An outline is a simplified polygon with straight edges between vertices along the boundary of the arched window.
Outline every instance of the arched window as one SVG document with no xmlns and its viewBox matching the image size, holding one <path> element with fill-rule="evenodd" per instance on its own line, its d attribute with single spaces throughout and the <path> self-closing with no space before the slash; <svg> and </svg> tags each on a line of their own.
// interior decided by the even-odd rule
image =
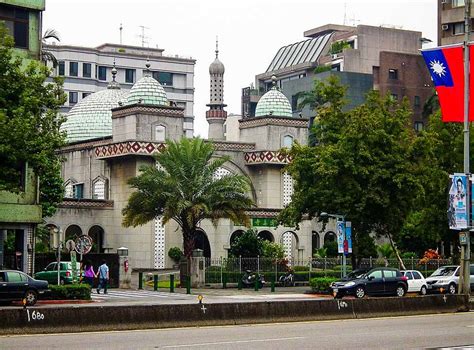
<svg viewBox="0 0 474 350">
<path fill-rule="evenodd" d="M 213 176 L 214 180 L 218 180 L 225 176 L 230 175 L 231 173 L 230 171 L 222 167 L 219 167 L 216 171 Z"/>
<path fill-rule="evenodd" d="M 107 181 L 104 177 L 98 176 L 93 182 L 93 199 L 106 199 L 107 193 Z"/>
<path fill-rule="evenodd" d="M 65 188 L 64 197 L 67 198 L 73 198 L 73 184 L 74 184 L 73 180 L 70 179 L 66 181 L 64 188 Z"/>
<path fill-rule="evenodd" d="M 294 139 L 293 136 L 289 135 L 285 135 L 283 138 L 283 144 L 282 146 L 286 148 L 291 148 L 293 144 Z"/>
<path fill-rule="evenodd" d="M 166 127 L 162 125 L 156 125 L 154 131 L 154 140 L 158 142 L 165 142 L 166 138 Z"/>
</svg>

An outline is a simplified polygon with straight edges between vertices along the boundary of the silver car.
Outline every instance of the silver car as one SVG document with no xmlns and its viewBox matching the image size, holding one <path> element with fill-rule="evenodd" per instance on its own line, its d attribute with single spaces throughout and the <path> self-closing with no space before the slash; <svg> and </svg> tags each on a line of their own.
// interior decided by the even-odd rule
<svg viewBox="0 0 474 350">
<path fill-rule="evenodd" d="M 439 268 L 429 276 L 426 280 L 428 286 L 431 291 L 444 293 L 455 294 L 458 288 L 460 270 L 460 266 L 453 266 L 444 266 Z M 472 291 L 474 285 L 474 264 L 470 264 L 470 286 Z"/>
</svg>

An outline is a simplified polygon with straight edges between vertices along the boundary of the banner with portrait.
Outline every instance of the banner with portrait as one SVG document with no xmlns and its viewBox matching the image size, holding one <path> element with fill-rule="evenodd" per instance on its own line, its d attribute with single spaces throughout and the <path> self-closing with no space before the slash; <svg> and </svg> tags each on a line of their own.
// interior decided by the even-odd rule
<svg viewBox="0 0 474 350">
<path fill-rule="evenodd" d="M 467 175 L 460 173 L 456 173 L 450 176 L 449 186 L 448 203 L 448 214 L 449 228 L 456 230 L 466 229 L 468 227 L 467 206 L 468 201 L 467 194 Z"/>
</svg>

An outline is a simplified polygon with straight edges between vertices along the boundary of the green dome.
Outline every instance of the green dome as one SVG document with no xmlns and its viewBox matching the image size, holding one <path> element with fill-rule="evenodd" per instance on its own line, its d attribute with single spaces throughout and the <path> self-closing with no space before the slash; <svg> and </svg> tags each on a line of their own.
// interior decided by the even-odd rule
<svg viewBox="0 0 474 350">
<path fill-rule="evenodd" d="M 75 105 L 66 115 L 66 120 L 61 127 L 61 131 L 67 132 L 67 142 L 76 142 L 103 137 L 112 136 L 112 114 L 111 109 L 119 106 L 118 102 L 128 93 L 119 89 L 111 88 L 94 93 L 88 96 Z"/>
<path fill-rule="evenodd" d="M 126 103 L 127 105 L 139 103 L 154 105 L 161 105 L 168 106 L 169 104 L 165 90 L 159 82 L 150 76 L 144 76 L 139 80 L 135 83 L 126 99 Z"/>
<path fill-rule="evenodd" d="M 288 100 L 285 95 L 276 89 L 275 85 L 274 87 L 262 96 L 257 105 L 255 115 L 257 117 L 270 115 L 284 117 L 292 117 L 292 109 L 290 104 Z"/>
</svg>

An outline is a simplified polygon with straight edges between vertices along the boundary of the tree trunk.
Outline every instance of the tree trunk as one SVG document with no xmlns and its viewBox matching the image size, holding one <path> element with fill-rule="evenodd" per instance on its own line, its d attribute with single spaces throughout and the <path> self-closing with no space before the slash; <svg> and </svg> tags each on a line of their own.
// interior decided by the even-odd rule
<svg viewBox="0 0 474 350">
<path fill-rule="evenodd" d="M 194 231 L 193 233 L 190 229 L 189 232 L 187 229 L 185 232 L 183 228 L 183 239 L 184 255 L 188 258 L 190 258 L 192 256 L 192 252 L 194 249 Z"/>
<path fill-rule="evenodd" d="M 406 270 L 406 268 L 403 261 L 400 256 L 399 252 L 396 246 L 393 241 L 391 234 L 388 232 L 387 231 L 387 235 L 389 239 L 391 246 L 394 252 L 402 270 Z"/>
</svg>

